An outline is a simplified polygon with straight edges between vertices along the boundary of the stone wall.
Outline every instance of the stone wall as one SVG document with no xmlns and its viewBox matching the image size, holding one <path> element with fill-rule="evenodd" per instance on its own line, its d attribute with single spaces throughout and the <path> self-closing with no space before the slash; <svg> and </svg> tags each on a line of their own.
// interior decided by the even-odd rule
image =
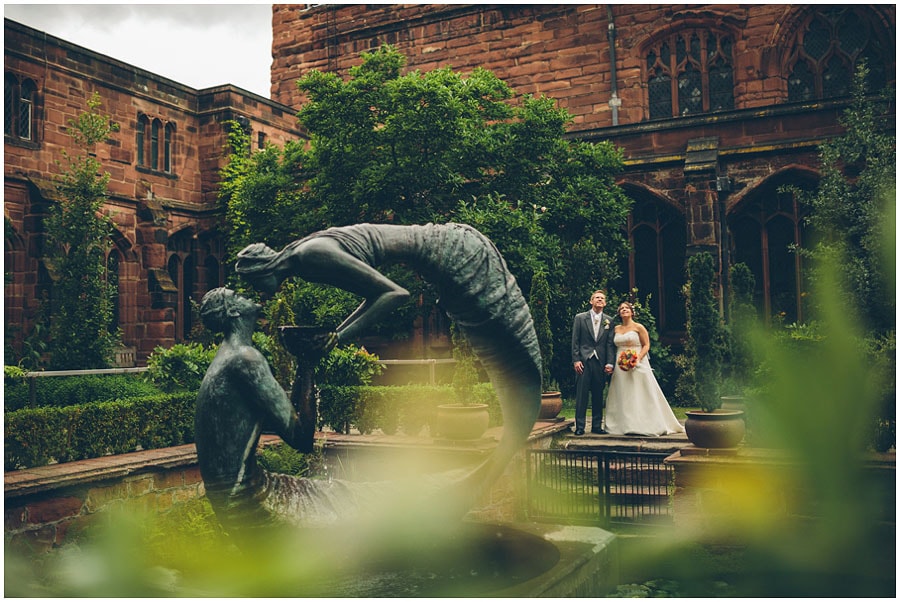
<svg viewBox="0 0 900 602">
<path fill-rule="evenodd" d="M 135 474 L 70 483 L 63 479 L 45 491 L 21 496 L 6 495 L 4 511 L 4 539 L 7 549 L 39 554 L 76 539 L 79 533 L 96 522 L 104 511 L 132 511 L 160 513 L 170 510 L 173 506 L 202 496 L 204 491 L 198 467 L 194 464 L 185 466 L 149 466 Z"/>
</svg>

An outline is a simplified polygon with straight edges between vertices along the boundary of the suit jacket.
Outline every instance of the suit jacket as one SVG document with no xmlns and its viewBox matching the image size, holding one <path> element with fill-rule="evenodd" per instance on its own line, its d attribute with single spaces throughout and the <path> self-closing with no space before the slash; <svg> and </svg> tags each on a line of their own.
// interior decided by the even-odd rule
<svg viewBox="0 0 900 602">
<path fill-rule="evenodd" d="M 572 330 L 572 364 L 579 361 L 586 362 L 595 351 L 602 365 L 611 364 L 615 365 L 615 353 L 613 317 L 605 313 L 601 313 L 601 323 L 598 336 L 595 341 L 591 311 L 589 310 L 575 315 Z"/>
</svg>

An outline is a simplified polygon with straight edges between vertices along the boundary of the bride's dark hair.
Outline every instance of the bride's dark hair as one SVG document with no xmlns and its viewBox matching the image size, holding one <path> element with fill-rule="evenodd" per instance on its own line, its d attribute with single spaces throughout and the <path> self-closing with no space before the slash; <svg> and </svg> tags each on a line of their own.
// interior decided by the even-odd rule
<svg viewBox="0 0 900 602">
<path fill-rule="evenodd" d="M 621 308 L 624 306 L 628 307 L 631 310 L 633 318 L 636 314 L 636 312 L 633 304 L 627 301 L 625 301 L 620 303 L 617 309 L 617 314 L 620 313 Z"/>
</svg>

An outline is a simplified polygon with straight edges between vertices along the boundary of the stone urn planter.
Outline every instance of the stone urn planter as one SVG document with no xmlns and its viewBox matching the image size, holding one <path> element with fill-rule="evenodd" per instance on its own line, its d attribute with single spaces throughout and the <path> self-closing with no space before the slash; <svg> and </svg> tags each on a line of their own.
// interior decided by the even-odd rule
<svg viewBox="0 0 900 602">
<path fill-rule="evenodd" d="M 540 410 L 538 416 L 538 420 L 554 420 L 562 409 L 562 396 L 560 391 L 551 391 L 542 393 Z"/>
<path fill-rule="evenodd" d="M 739 410 L 719 409 L 710 412 L 702 411 L 686 411 L 687 419 L 684 426 L 688 440 L 697 447 L 719 449 L 736 447 L 744 439 L 745 431 L 744 412 Z"/>
<path fill-rule="evenodd" d="M 476 440 L 482 438 L 488 427 L 489 421 L 488 404 L 466 404 L 456 403 L 439 405 L 438 409 L 436 425 L 439 437 L 454 440 Z"/>
</svg>

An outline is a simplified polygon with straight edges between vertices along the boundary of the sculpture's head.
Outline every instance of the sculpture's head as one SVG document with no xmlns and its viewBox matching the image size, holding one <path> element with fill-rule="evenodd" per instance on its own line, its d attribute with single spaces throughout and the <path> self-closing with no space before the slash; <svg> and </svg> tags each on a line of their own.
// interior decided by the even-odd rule
<svg viewBox="0 0 900 602">
<path fill-rule="evenodd" d="M 279 254 L 263 243 L 253 243 L 238 253 L 235 268 L 236 272 L 249 282 L 255 290 L 270 296 L 276 292 L 280 283 L 275 271 L 275 261 Z"/>
<path fill-rule="evenodd" d="M 226 332 L 230 330 L 232 321 L 242 316 L 255 320 L 261 307 L 245 297 L 238 295 L 231 289 L 220 287 L 211 290 L 205 294 L 201 301 L 200 312 L 201 320 L 206 328 L 213 332 Z"/>
</svg>

